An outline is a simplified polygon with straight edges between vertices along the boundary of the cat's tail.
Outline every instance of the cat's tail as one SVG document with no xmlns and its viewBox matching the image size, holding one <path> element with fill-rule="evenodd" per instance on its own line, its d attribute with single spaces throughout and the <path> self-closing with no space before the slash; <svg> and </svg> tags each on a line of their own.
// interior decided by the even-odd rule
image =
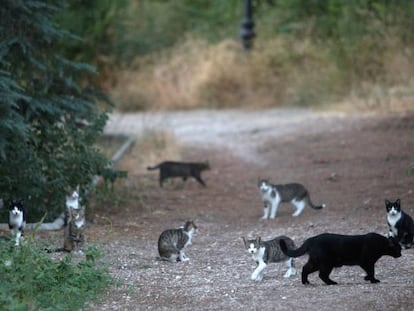
<svg viewBox="0 0 414 311">
<path fill-rule="evenodd" d="M 305 241 L 302 245 L 302 246 L 296 249 L 292 249 L 288 248 L 288 247 L 285 240 L 283 239 L 282 239 L 278 242 L 280 243 L 280 247 L 283 253 L 288 256 L 291 257 L 299 257 L 307 253 L 308 251 L 308 241 Z"/>
<path fill-rule="evenodd" d="M 308 195 L 306 202 L 308 206 L 314 209 L 318 210 L 326 207 L 326 205 L 324 204 L 318 205 L 314 205 L 309 196 Z"/>
<path fill-rule="evenodd" d="M 159 163 L 158 165 L 153 166 L 149 166 L 148 165 L 147 170 L 154 170 L 159 169 L 160 165 Z"/>
</svg>

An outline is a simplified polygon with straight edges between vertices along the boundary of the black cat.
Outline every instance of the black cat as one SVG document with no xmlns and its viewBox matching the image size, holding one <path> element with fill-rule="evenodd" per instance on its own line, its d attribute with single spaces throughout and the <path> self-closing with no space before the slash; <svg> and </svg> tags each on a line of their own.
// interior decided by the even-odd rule
<svg viewBox="0 0 414 311">
<path fill-rule="evenodd" d="M 326 233 L 309 238 L 305 241 L 302 246 L 294 250 L 288 249 L 284 240 L 280 240 L 280 245 L 283 252 L 290 257 L 298 257 L 306 254 L 310 255 L 308 261 L 304 266 L 302 270 L 302 284 L 309 284 L 308 275 L 319 270 L 319 276 L 328 286 L 338 284 L 329 278 L 329 275 L 335 267 L 358 265 L 367 273 L 364 280 L 368 280 L 372 283 L 376 283 L 381 282 L 375 276 L 375 264 L 381 256 L 388 255 L 397 258 L 401 256 L 401 247 L 397 241 L 393 238 L 387 238 L 376 233 L 370 233 L 363 235 L 342 235 Z"/>
<path fill-rule="evenodd" d="M 208 162 L 181 162 L 165 161 L 153 167 L 147 167 L 148 170 L 153 170 L 158 169 L 160 170 L 159 179 L 159 183 L 161 187 L 165 179 L 173 177 L 181 177 L 185 182 L 188 177 L 192 177 L 196 179 L 201 185 L 206 186 L 205 182 L 201 179 L 201 172 L 205 170 L 209 170 L 210 166 Z"/>
<path fill-rule="evenodd" d="M 396 238 L 406 249 L 410 248 L 413 244 L 414 232 L 414 222 L 412 218 L 407 214 L 401 210 L 400 198 L 393 202 L 388 201 L 390 200 L 385 200 L 385 202 L 387 213 L 387 221 L 389 228 L 389 236 Z"/>
</svg>

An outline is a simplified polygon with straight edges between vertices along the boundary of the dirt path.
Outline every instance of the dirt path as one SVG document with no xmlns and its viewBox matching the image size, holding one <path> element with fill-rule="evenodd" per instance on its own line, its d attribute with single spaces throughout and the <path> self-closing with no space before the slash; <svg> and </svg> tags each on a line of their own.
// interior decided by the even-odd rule
<svg viewBox="0 0 414 311">
<path fill-rule="evenodd" d="M 348 115 L 338 112 L 318 112 L 302 109 L 269 109 L 248 111 L 238 110 L 204 110 L 180 112 L 156 112 L 129 114 L 115 114 L 111 116 L 105 131 L 112 134 L 131 134 L 139 136 L 147 130 L 161 130 L 173 133 L 175 137 L 185 144 L 190 145 L 195 145 L 199 148 L 210 149 L 224 148 L 232 152 L 241 158 L 256 163 L 264 160 L 257 151 L 257 147 L 267 139 L 283 137 L 297 133 L 318 133 L 322 131 L 333 131 L 340 130 L 352 123 L 362 119 L 369 118 L 369 115 Z"/>
<path fill-rule="evenodd" d="M 272 110 L 268 111 L 240 112 L 234 111 L 216 112 L 204 111 L 200 112 L 130 116 L 112 116 L 107 131 L 113 133 L 119 131 L 137 133 L 147 127 L 171 129 L 184 143 L 197 147 L 187 151 L 184 157 L 192 160 L 209 158 L 213 170 L 203 174 L 209 187 L 203 188 L 193 181 L 189 181 L 183 186 L 178 182 L 159 190 L 155 173 L 129 178 L 119 189 L 136 195 L 136 204 L 114 208 L 102 206 L 94 217 L 95 224 L 88 229 L 89 242 L 101 244 L 106 251 L 104 259 L 118 283 L 110 289 L 102 301 L 92 306 L 92 310 L 349 310 L 412 310 L 414 306 L 414 250 L 407 250 L 399 260 L 384 256 L 377 264 L 376 274 L 382 283 L 372 285 L 363 280 L 363 271 L 357 267 L 345 267 L 334 270 L 331 277 L 338 282 L 339 286 L 325 286 L 315 273 L 310 278 L 311 286 L 302 286 L 299 275 L 286 279 L 282 277 L 286 269 L 285 264 L 272 264 L 267 267 L 263 281 L 258 283 L 249 279 L 255 265 L 242 245 L 241 236 L 252 237 L 259 235 L 266 239 L 283 234 L 290 236 L 299 244 L 309 236 L 325 232 L 356 234 L 372 231 L 386 234 L 384 199 L 400 198 L 406 211 L 414 216 L 413 176 L 406 176 L 406 169 L 414 154 L 414 116 L 349 116 L 341 114 L 290 110 Z M 275 184 L 296 181 L 307 185 L 315 203 L 327 203 L 327 208 L 321 211 L 307 209 L 297 218 L 292 218 L 293 207 L 282 205 L 275 220 L 261 221 L 262 207 L 256 185 L 258 176 L 270 178 Z M 190 262 L 173 264 L 157 261 L 157 239 L 162 230 L 179 226 L 189 217 L 197 220 L 201 229 L 186 253 L 191 258 Z M 295 261 L 299 272 L 306 260 L 305 256 Z"/>
</svg>

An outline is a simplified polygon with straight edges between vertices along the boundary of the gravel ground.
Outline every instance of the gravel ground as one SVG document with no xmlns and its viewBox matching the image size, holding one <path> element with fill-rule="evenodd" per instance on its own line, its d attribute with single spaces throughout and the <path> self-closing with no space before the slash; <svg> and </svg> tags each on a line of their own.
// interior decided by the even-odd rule
<svg viewBox="0 0 414 311">
<path fill-rule="evenodd" d="M 140 176 L 132 176 L 118 186 L 138 195 L 136 204 L 114 208 L 102 207 L 94 212 L 93 223 L 87 232 L 89 242 L 101 245 L 105 251 L 104 261 L 117 281 L 107 292 L 101 301 L 90 305 L 90 310 L 349 310 L 414 310 L 414 250 L 404 250 L 401 258 L 382 257 L 376 265 L 376 276 L 382 283 L 372 284 L 363 280 L 364 272 L 358 267 L 344 267 L 334 270 L 330 277 L 340 285 L 327 286 L 314 273 L 310 277 L 311 286 L 303 286 L 300 281 L 300 271 L 308 256 L 297 258 L 296 264 L 299 274 L 287 279 L 283 277 L 286 270 L 285 264 L 271 264 L 266 268 L 263 282 L 253 282 L 250 277 L 255 265 L 242 243 L 241 236 L 269 239 L 282 234 L 290 236 L 299 245 L 308 237 L 324 232 L 348 234 L 360 234 L 372 231 L 385 234 L 387 230 L 384 199 L 401 199 L 403 209 L 414 217 L 413 176 L 407 176 L 406 171 L 409 162 L 413 160 L 414 117 L 409 115 L 351 115 L 295 110 L 271 110 L 267 111 L 203 111 L 162 114 L 112 115 L 107 128 L 108 133 L 120 132 L 139 135 L 145 128 L 162 128 L 172 131 L 178 139 L 188 146 L 183 157 L 189 160 L 209 159 L 212 169 L 203 174 L 208 185 L 205 189 L 191 179 L 184 184 L 177 180 L 160 189 L 157 182 L 157 173 L 153 172 Z M 262 205 L 256 185 L 258 177 L 270 178 L 273 183 L 301 182 L 309 189 L 314 203 L 325 203 L 328 207 L 319 211 L 306 208 L 300 217 L 292 218 L 293 208 L 287 204 L 280 206 L 276 220 L 259 220 L 262 214 Z M 186 219 L 195 219 L 199 225 L 199 232 L 186 252 L 191 261 L 173 264 L 156 260 L 158 236 L 163 230 L 180 226 Z"/>
</svg>

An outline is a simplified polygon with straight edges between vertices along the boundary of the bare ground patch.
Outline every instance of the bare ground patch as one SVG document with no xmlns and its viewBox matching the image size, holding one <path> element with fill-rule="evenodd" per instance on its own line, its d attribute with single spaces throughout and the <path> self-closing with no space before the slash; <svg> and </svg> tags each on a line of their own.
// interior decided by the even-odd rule
<svg viewBox="0 0 414 311">
<path fill-rule="evenodd" d="M 355 234 L 373 231 L 385 234 L 387 230 L 384 199 L 401 198 L 403 207 L 409 214 L 414 215 L 413 176 L 406 176 L 406 169 L 414 154 L 414 116 L 394 116 L 363 119 L 343 118 L 334 130 L 295 132 L 276 137 L 262 136 L 253 153 L 261 156 L 260 161 L 247 161 L 245 157 L 230 150 L 197 147 L 187 150 L 184 159 L 209 159 L 213 170 L 203 174 L 209 187 L 203 188 L 190 179 L 184 186 L 178 180 L 161 190 L 158 186 L 156 173 L 132 176 L 117 187 L 136 196 L 136 203 L 114 208 L 100 205 L 91 216 L 93 223 L 87 232 L 89 242 L 101 245 L 105 251 L 104 262 L 109 263 L 110 272 L 118 281 L 99 302 L 91 306 L 92 310 L 358 310 L 410 310 L 414 308 L 414 250 L 406 250 L 400 259 L 384 257 L 376 264 L 376 274 L 381 283 L 372 285 L 363 280 L 364 272 L 358 267 L 344 267 L 334 270 L 330 277 L 340 285 L 327 287 L 314 273 L 310 277 L 311 286 L 302 286 L 299 275 L 288 279 L 282 278 L 286 269 L 285 264 L 271 264 L 266 269 L 263 281 L 258 283 L 249 279 L 255 265 L 243 247 L 241 236 L 261 236 L 266 239 L 283 234 L 290 236 L 299 245 L 307 237 L 324 232 Z M 275 220 L 261 221 L 262 208 L 256 184 L 258 176 L 270 178 L 274 183 L 301 182 L 307 186 L 315 203 L 327 203 L 327 208 L 320 211 L 307 209 L 297 218 L 292 218 L 293 208 L 288 205 L 282 205 Z M 156 260 L 158 235 L 165 229 L 179 226 L 188 218 L 196 219 L 201 229 L 186 252 L 191 262 L 173 264 Z M 246 144 L 257 138 L 258 132 L 251 131 L 245 135 Z M 304 255 L 295 262 L 299 272 L 306 259 Z M 307 129 L 319 125 L 307 124 Z"/>
</svg>

